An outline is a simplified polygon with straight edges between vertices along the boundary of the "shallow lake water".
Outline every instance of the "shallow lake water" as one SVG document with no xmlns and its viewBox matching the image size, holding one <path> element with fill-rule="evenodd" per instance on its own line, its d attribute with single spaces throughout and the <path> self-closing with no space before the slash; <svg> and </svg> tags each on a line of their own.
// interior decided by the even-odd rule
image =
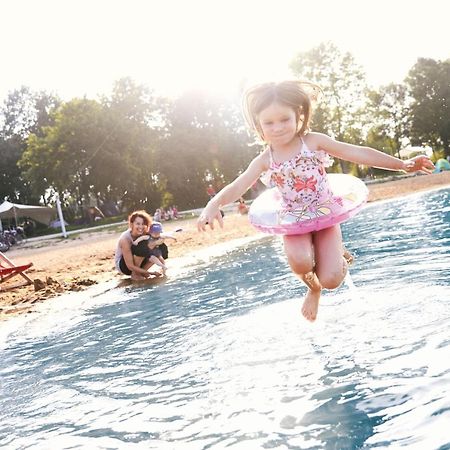
<svg viewBox="0 0 450 450">
<path fill-rule="evenodd" d="M 151 286 L 114 289 L 99 295 L 67 297 L 63 307 L 9 322 L 13 328 L 3 333 L 0 344 L 0 446 L 10 449 L 224 449 L 367 449 L 371 448 L 450 449 L 450 258 L 450 190 L 440 190 L 399 200 L 371 205 L 342 227 L 347 247 L 357 255 L 349 282 L 333 292 L 324 291 L 317 322 L 311 325 L 301 317 L 300 308 L 305 289 L 288 270 L 280 241 L 276 236 L 247 241 L 237 248 L 195 255 L 182 267 L 173 267 L 167 282 Z"/>
</svg>

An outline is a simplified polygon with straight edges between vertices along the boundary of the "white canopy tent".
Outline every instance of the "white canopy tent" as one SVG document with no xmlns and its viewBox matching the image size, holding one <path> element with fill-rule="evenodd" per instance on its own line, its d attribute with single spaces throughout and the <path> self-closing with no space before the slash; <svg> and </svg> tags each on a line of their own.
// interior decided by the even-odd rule
<svg viewBox="0 0 450 450">
<path fill-rule="evenodd" d="M 56 215 L 56 210 L 50 207 L 34 206 L 18 204 L 5 201 L 0 205 L 0 220 L 8 218 L 14 218 L 17 225 L 17 217 L 28 217 L 38 222 L 48 225 L 53 217 Z"/>
</svg>

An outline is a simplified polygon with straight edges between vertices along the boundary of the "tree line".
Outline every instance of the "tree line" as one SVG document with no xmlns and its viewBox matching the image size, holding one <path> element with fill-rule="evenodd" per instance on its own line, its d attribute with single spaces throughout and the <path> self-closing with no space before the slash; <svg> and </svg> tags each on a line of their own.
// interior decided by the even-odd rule
<svg viewBox="0 0 450 450">
<path fill-rule="evenodd" d="M 83 206 L 94 205 L 106 208 L 110 205 L 120 205 L 125 212 L 139 207 L 153 212 L 156 207 L 176 204 L 180 210 L 201 207 L 208 198 L 204 188 L 211 183 L 218 189 L 233 180 L 262 149 L 261 145 L 247 129 L 243 120 L 239 98 L 219 98 L 199 92 L 188 92 L 173 100 L 158 96 L 147 86 L 135 83 L 131 78 L 123 78 L 114 83 L 111 93 L 95 99 L 77 98 L 62 102 L 57 95 L 43 91 L 35 92 L 24 86 L 9 93 L 0 110 L 0 199 L 29 204 L 51 204 L 58 193 L 66 208 L 75 212 Z M 323 90 L 323 98 L 315 108 L 312 129 L 351 143 L 371 146 L 395 156 L 404 145 L 431 146 L 436 155 L 450 156 L 450 60 L 440 61 L 419 57 L 402 84 L 388 84 L 376 90 L 369 88 L 363 71 L 350 53 L 343 53 L 331 43 L 323 43 L 313 49 L 295 55 L 290 65 L 293 77 L 315 81 Z M 332 170 L 349 172 L 363 177 L 367 169 L 337 160 Z"/>
</svg>

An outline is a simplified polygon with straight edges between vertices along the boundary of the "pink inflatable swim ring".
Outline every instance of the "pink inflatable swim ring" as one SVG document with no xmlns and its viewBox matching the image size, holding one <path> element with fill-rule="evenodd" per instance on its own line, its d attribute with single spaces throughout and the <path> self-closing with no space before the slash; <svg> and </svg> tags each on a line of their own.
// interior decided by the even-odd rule
<svg viewBox="0 0 450 450">
<path fill-rule="evenodd" d="M 323 229 L 345 221 L 359 212 L 367 200 L 368 190 L 363 181 L 350 175 L 342 174 L 328 174 L 328 180 L 334 197 L 334 201 L 314 209 L 306 207 L 293 211 L 288 211 L 284 208 L 281 195 L 277 188 L 272 188 L 265 191 L 256 198 L 251 205 L 249 212 L 249 220 L 253 226 L 263 232 L 272 234 L 291 235 L 303 234 Z"/>
</svg>

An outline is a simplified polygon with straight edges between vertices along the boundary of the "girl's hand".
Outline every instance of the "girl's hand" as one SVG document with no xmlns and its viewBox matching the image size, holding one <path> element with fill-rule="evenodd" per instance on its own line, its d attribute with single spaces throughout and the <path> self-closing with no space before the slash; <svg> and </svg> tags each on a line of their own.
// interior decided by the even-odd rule
<svg viewBox="0 0 450 450">
<path fill-rule="evenodd" d="M 432 169 L 434 169 L 434 165 L 428 157 L 423 155 L 419 155 L 411 159 L 404 161 L 404 170 L 408 173 L 414 172 L 418 171 L 423 173 L 428 174 L 432 173 Z"/>
<path fill-rule="evenodd" d="M 206 231 L 206 225 L 208 225 L 214 231 L 214 220 L 217 220 L 221 228 L 223 228 L 223 219 L 219 209 L 220 208 L 208 205 L 203 211 L 199 217 L 197 223 L 197 227 L 199 231 Z"/>
</svg>

